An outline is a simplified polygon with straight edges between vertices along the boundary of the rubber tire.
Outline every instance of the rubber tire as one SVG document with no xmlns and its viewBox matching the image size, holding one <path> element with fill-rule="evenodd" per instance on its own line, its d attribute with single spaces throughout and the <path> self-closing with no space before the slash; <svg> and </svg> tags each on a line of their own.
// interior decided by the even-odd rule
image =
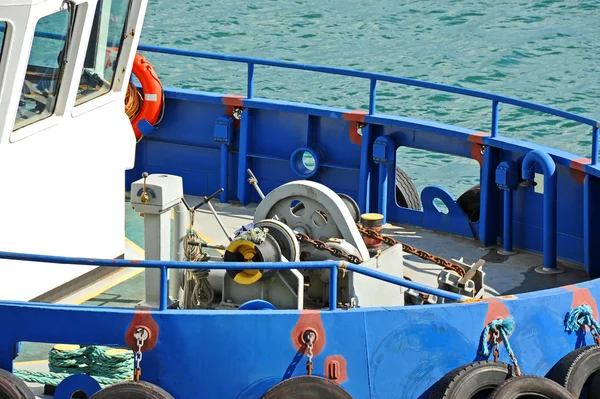
<svg viewBox="0 0 600 399">
<path fill-rule="evenodd" d="M 475 222 L 479 221 L 480 217 L 480 184 L 478 184 L 465 191 L 457 200 L 457 205 L 462 208 L 470 222 Z"/>
<path fill-rule="evenodd" d="M 261 399 L 354 399 L 341 386 L 336 383 L 320 377 L 303 375 L 305 376 L 292 377 L 277 384 L 271 388 L 261 396 Z"/>
<path fill-rule="evenodd" d="M 515 377 L 508 380 L 502 384 L 492 392 L 488 399 L 505 399 L 528 398 L 561 399 L 575 399 L 573 395 L 562 386 L 554 381 L 543 377 L 537 376 L 527 375 L 525 376 Z M 526 395 L 529 393 L 534 395 Z"/>
<path fill-rule="evenodd" d="M 92 395 L 90 399 L 174 399 L 174 397 L 160 387 L 145 381 L 138 382 L 125 382 L 111 385 L 103 389 Z"/>
<path fill-rule="evenodd" d="M 417 210 L 421 210 L 420 196 L 414 184 L 410 178 L 400 167 L 396 167 L 395 179 L 396 187 L 396 202 L 399 206 L 410 209 Z"/>
<path fill-rule="evenodd" d="M 21 380 L 6 370 L 0 369 L 0 399 L 35 399 L 34 395 L 27 385 Z"/>
<path fill-rule="evenodd" d="M 489 390 L 490 392 L 510 378 L 511 372 L 511 366 L 503 362 L 495 362 L 490 360 L 486 360 L 467 364 L 456 368 L 448 373 L 435 384 L 430 392 L 429 399 L 468 399 L 485 389 Z"/>
<path fill-rule="evenodd" d="M 586 346 L 575 350 L 569 353 L 559 360 L 549 373 L 549 378 L 562 385 L 575 397 L 579 398 L 587 381 L 589 380 L 588 392 L 597 392 L 598 397 L 600 397 L 600 346 L 592 345 L 594 346 Z"/>
</svg>

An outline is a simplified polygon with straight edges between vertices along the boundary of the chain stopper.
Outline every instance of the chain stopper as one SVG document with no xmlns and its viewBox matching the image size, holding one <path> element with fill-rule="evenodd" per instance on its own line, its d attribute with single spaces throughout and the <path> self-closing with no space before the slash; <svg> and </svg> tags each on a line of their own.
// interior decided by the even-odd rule
<svg viewBox="0 0 600 399">
<path fill-rule="evenodd" d="M 141 375 L 141 366 L 140 366 L 142 359 L 142 351 L 141 351 L 145 341 L 149 338 L 149 332 L 146 328 L 142 327 L 137 327 L 134 333 L 134 337 L 136 341 L 138 349 L 135 353 L 134 360 L 134 381 L 138 383 Z"/>
</svg>

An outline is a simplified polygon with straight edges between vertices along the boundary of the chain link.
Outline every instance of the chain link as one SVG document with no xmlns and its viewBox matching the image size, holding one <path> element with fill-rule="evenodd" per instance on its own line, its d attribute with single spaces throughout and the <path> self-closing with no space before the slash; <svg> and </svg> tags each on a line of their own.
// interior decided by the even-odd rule
<svg viewBox="0 0 600 399">
<path fill-rule="evenodd" d="M 499 357 L 498 340 L 499 333 L 498 330 L 494 329 L 492 329 L 493 349 L 493 357 L 495 362 L 497 362 Z"/>
<path fill-rule="evenodd" d="M 136 329 L 134 336 L 136 339 L 138 349 L 135 353 L 134 360 L 135 369 L 134 367 L 134 382 L 138 382 L 141 375 L 141 366 L 140 366 L 142 359 L 142 351 L 141 351 L 145 341 L 148 337 L 148 331 L 144 328 L 141 327 Z"/>
<path fill-rule="evenodd" d="M 365 228 L 358 224 L 357 226 L 361 234 L 369 238 L 381 241 L 390 246 L 401 244 L 404 251 L 410 254 L 415 255 L 420 258 L 434 263 L 444 268 L 445 269 L 453 271 L 462 277 L 466 274 L 465 269 L 459 265 L 437 256 L 431 254 L 423 250 L 415 248 L 407 244 L 398 241 L 388 236 L 379 233 L 373 230 Z"/>
<path fill-rule="evenodd" d="M 590 331 L 596 345 L 600 346 L 600 333 L 598 330 L 595 326 L 591 326 Z"/>
<path fill-rule="evenodd" d="M 313 344 L 316 337 L 315 333 L 313 331 L 309 331 L 304 334 L 303 339 L 306 345 L 307 349 L 307 361 L 306 366 L 307 372 L 309 376 L 312 375 L 313 367 Z"/>
<path fill-rule="evenodd" d="M 336 257 L 342 258 L 352 263 L 357 264 L 361 263 L 361 259 L 357 256 L 346 253 L 338 248 L 328 247 L 325 242 L 319 240 L 315 240 L 311 239 L 308 235 L 300 233 L 296 233 L 296 237 L 300 243 L 307 243 L 313 245 L 316 249 L 329 252 L 331 254 Z"/>
</svg>

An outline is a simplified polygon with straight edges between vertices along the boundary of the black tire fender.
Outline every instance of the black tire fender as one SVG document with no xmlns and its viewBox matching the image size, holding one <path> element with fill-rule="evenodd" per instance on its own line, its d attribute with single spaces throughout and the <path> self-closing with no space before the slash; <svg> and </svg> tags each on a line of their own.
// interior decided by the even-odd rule
<svg viewBox="0 0 600 399">
<path fill-rule="evenodd" d="M 11 373 L 5 370 L 0 369 L 0 399 L 35 399 L 34 395 L 27 385 L 21 380 Z"/>
<path fill-rule="evenodd" d="M 549 378 L 565 387 L 574 397 L 579 398 L 587 382 L 587 391 L 591 393 L 595 391 L 600 399 L 600 346 L 595 345 L 593 346 L 586 346 L 575 350 L 569 353 L 559 360 L 549 373 Z M 587 397 L 593 397 L 588 395 Z"/>
<path fill-rule="evenodd" d="M 564 387 L 552 380 L 538 376 L 527 375 L 513 378 L 508 380 L 495 389 L 489 397 L 489 399 L 513 399 L 529 397 L 549 399 L 576 399 Z"/>
<path fill-rule="evenodd" d="M 464 211 L 467 217 L 470 222 L 475 222 L 479 221 L 480 217 L 480 184 L 477 184 L 466 191 L 458 198 L 456 202 L 459 207 Z"/>
<path fill-rule="evenodd" d="M 153 384 L 143 381 L 138 382 L 124 382 L 111 385 L 95 393 L 90 399 L 174 399 L 172 395 L 171 395 L 163 389 Z"/>
<path fill-rule="evenodd" d="M 396 167 L 395 177 L 396 195 L 396 201 L 397 205 L 406 208 L 416 210 L 421 210 L 421 203 L 419 194 L 414 184 L 410 178 L 400 167 Z"/>
<path fill-rule="evenodd" d="M 489 360 L 466 364 L 450 371 L 433 386 L 430 392 L 429 399 L 469 399 L 476 396 L 481 397 L 492 392 L 497 387 L 511 377 L 512 368 L 509 364 L 502 362 L 496 362 Z"/>
<path fill-rule="evenodd" d="M 304 375 L 287 379 L 277 384 L 264 393 L 261 399 L 354 399 L 343 388 L 336 383 L 320 377 Z"/>
</svg>

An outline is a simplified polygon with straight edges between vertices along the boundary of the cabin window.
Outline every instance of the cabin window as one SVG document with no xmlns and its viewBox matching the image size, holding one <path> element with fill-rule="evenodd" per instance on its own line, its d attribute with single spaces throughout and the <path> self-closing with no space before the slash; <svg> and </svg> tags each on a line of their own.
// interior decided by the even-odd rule
<svg viewBox="0 0 600 399">
<path fill-rule="evenodd" d="M 2 57 L 4 42 L 5 33 L 7 28 L 6 22 L 2 21 L 0 21 L 0 62 L 2 59 Z"/>
<path fill-rule="evenodd" d="M 67 44 L 66 38 L 68 34 L 71 12 L 68 8 L 42 18 L 37 23 L 24 83 L 14 126 L 15 130 L 46 118 L 53 114 L 64 66 L 63 54 Z"/>
<path fill-rule="evenodd" d="M 76 104 L 81 104 L 104 94 L 111 90 L 116 73 L 116 69 L 123 39 L 125 35 L 125 26 L 130 4 L 130 0 L 100 0 L 97 5 L 94 20 L 79 87 Z"/>
</svg>

